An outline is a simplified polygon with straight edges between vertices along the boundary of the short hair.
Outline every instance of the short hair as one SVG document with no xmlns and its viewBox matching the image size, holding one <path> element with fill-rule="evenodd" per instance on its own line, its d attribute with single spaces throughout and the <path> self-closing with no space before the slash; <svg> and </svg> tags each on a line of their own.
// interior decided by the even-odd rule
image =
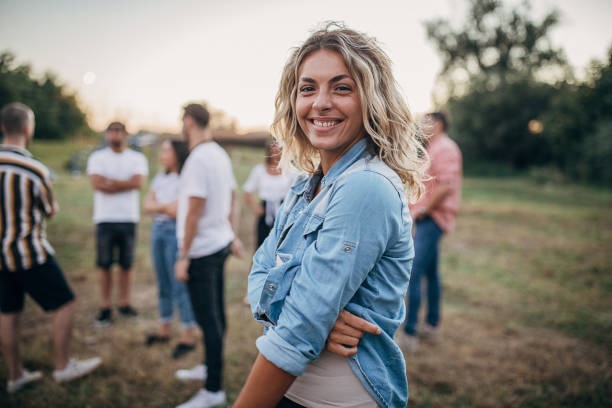
<svg viewBox="0 0 612 408">
<path fill-rule="evenodd" d="M 107 127 L 106 131 L 120 131 L 126 134 L 127 134 L 127 132 L 125 124 L 121 122 L 117 121 L 112 121 Z"/>
<path fill-rule="evenodd" d="M 447 115 L 442 111 L 433 111 L 435 112 L 428 113 L 427 116 L 436 121 L 441 123 L 445 132 L 447 131 L 450 125 L 448 119 Z"/>
<path fill-rule="evenodd" d="M 194 103 L 190 103 L 184 107 L 184 116 L 190 116 L 200 127 L 205 128 L 209 125 L 210 118 L 210 114 L 206 107 L 201 104 Z"/>
<path fill-rule="evenodd" d="M 13 135 L 22 133 L 29 124 L 34 121 L 34 113 L 28 106 L 22 103 L 16 102 L 4 106 L 1 111 L 0 118 L 2 128 L 6 135 Z"/>
<path fill-rule="evenodd" d="M 299 67 L 310 54 L 319 50 L 332 50 L 340 55 L 358 88 L 363 116 L 363 125 L 367 134 L 368 144 L 374 154 L 397 174 L 408 189 L 413 200 L 418 199 L 424 191 L 423 178 L 428 165 L 428 156 L 422 144 L 422 139 L 408 107 L 392 72 L 391 61 L 374 38 L 351 29 L 338 22 L 329 22 L 315 32 L 300 46 L 294 49 L 284 67 L 275 101 L 275 115 L 271 130 L 282 148 L 281 167 L 293 165 L 309 173 L 316 172 L 318 165 L 318 154 L 299 125 L 296 109 L 296 103 Z"/>
</svg>

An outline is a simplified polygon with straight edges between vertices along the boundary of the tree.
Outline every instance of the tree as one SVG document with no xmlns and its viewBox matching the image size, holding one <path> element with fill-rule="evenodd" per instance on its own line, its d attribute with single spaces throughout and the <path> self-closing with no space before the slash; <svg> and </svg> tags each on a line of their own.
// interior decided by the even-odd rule
<svg viewBox="0 0 612 408">
<path fill-rule="evenodd" d="M 542 78 L 557 72 L 564 79 L 569 71 L 563 52 L 552 45 L 549 36 L 551 30 L 559 21 L 559 12 L 551 11 L 539 22 L 533 21 L 529 15 L 530 7 L 528 1 L 513 9 L 505 8 L 500 0 L 470 0 L 470 6 L 466 18 L 461 27 L 453 28 L 449 22 L 441 19 L 430 21 L 425 24 L 428 38 L 434 43 L 444 63 L 438 79 L 447 89 L 442 102 L 451 115 L 451 134 L 459 141 L 468 165 L 475 161 L 495 161 L 520 169 L 535 165 L 542 165 L 551 160 L 551 148 L 545 134 L 531 126 L 549 107 L 556 89 L 550 80 L 544 82 Z"/>
<path fill-rule="evenodd" d="M 448 21 L 441 19 L 436 19 L 425 23 L 428 38 L 433 42 L 442 58 L 443 66 L 440 77 L 451 82 L 457 79 L 463 82 L 478 77 L 480 82 L 484 79 L 491 87 L 508 80 L 530 78 L 544 70 L 550 73 L 552 68 L 567 73 L 567 62 L 562 50 L 553 46 L 549 38 L 550 31 L 559 23 L 560 13 L 555 10 L 551 11 L 539 22 L 532 21 L 529 15 L 531 10 L 529 2 L 525 2 L 519 7 L 512 9 L 506 9 L 500 0 L 470 0 L 470 7 L 462 27 L 454 29 Z"/>
<path fill-rule="evenodd" d="M 31 107 L 36 117 L 36 137 L 40 139 L 60 139 L 74 135 L 80 132 L 90 133 L 85 114 L 79 107 L 74 94 L 68 92 L 65 88 L 52 73 L 47 73 L 40 79 L 35 79 L 28 64 L 16 65 L 15 56 L 8 52 L 3 52 L 0 56 L 0 106 L 13 102 L 21 102 Z"/>
</svg>

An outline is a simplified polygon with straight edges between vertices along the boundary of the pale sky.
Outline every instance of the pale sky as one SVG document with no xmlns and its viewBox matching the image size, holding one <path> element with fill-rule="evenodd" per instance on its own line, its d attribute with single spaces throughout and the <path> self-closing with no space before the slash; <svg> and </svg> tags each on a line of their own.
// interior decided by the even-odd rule
<svg viewBox="0 0 612 408">
<path fill-rule="evenodd" d="M 222 1 L 183 0 L 167 1 L 139 0 L 122 1 L 66 0 L 0 0 L 0 50 L 9 50 L 16 54 L 18 61 L 31 63 L 36 74 L 52 71 L 77 94 L 82 108 L 88 113 L 90 125 L 99 131 L 112 119 L 125 120 L 131 132 L 143 129 L 178 132 L 181 107 L 188 101 L 203 100 L 237 118 L 242 128 L 267 127 L 272 121 L 274 109 L 273 105 L 281 70 L 291 48 L 300 44 L 317 24 L 326 20 L 340 20 L 377 38 L 394 62 L 394 72 L 414 112 L 425 112 L 432 107 L 431 94 L 441 63 L 432 44 L 426 40 L 423 22 L 438 17 L 459 21 L 463 19 L 467 0 L 367 0 L 314 0 L 301 2 L 285 0 L 228 0 Z M 612 14 L 612 0 L 533 0 L 534 17 L 555 6 L 563 12 L 562 24 L 553 32 L 553 43 L 564 48 L 571 64 L 581 72 L 591 59 L 604 57 L 612 42 L 612 29 L 609 21 Z"/>
</svg>

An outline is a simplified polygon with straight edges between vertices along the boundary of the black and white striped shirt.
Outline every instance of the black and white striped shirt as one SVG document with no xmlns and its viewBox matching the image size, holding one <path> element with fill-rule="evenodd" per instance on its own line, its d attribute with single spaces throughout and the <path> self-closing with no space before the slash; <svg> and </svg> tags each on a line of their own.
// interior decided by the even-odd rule
<svg viewBox="0 0 612 408">
<path fill-rule="evenodd" d="M 43 264 L 54 251 L 46 238 L 45 225 L 45 218 L 53 214 L 54 208 L 54 202 L 49 175 L 49 170 L 41 163 L 33 158 L 27 150 L 7 145 L 0 145 L 0 271 L 13 271 L 26 270 L 38 265 Z"/>
</svg>

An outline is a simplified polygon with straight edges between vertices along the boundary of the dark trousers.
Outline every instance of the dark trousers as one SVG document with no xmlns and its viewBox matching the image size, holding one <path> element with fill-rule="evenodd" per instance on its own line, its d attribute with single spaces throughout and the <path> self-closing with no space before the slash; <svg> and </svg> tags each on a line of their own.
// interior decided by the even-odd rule
<svg viewBox="0 0 612 408">
<path fill-rule="evenodd" d="M 426 319 L 427 323 L 434 327 L 437 326 L 440 320 L 440 313 L 441 285 L 438 268 L 438 248 L 443 232 L 431 217 L 427 217 L 415 223 L 416 233 L 414 239 L 415 253 L 409 285 L 408 296 L 408 311 L 404 328 L 405 332 L 410 335 L 417 335 L 418 314 L 421 302 L 421 282 L 422 278 L 427 279 L 427 293 L 428 307 Z"/>
<path fill-rule="evenodd" d="M 266 209 L 267 205 L 266 201 L 262 200 L 261 204 L 264 210 L 264 214 L 258 218 L 256 233 L 257 231 L 257 249 L 261 246 L 269 234 L 272 228 L 272 226 L 267 225 L 265 220 L 266 216 Z"/>
<path fill-rule="evenodd" d="M 223 363 L 223 342 L 226 325 L 224 297 L 224 265 L 229 253 L 229 246 L 213 254 L 191 260 L 188 271 L 189 277 L 187 284 L 190 299 L 195 318 L 202 331 L 205 351 L 204 363 L 207 365 L 208 375 L 203 387 L 209 391 L 214 392 L 221 390 Z"/>
<path fill-rule="evenodd" d="M 305 407 L 297 403 L 296 403 L 289 399 L 285 397 L 284 396 L 280 402 L 279 402 L 275 408 L 305 408 Z"/>
</svg>

